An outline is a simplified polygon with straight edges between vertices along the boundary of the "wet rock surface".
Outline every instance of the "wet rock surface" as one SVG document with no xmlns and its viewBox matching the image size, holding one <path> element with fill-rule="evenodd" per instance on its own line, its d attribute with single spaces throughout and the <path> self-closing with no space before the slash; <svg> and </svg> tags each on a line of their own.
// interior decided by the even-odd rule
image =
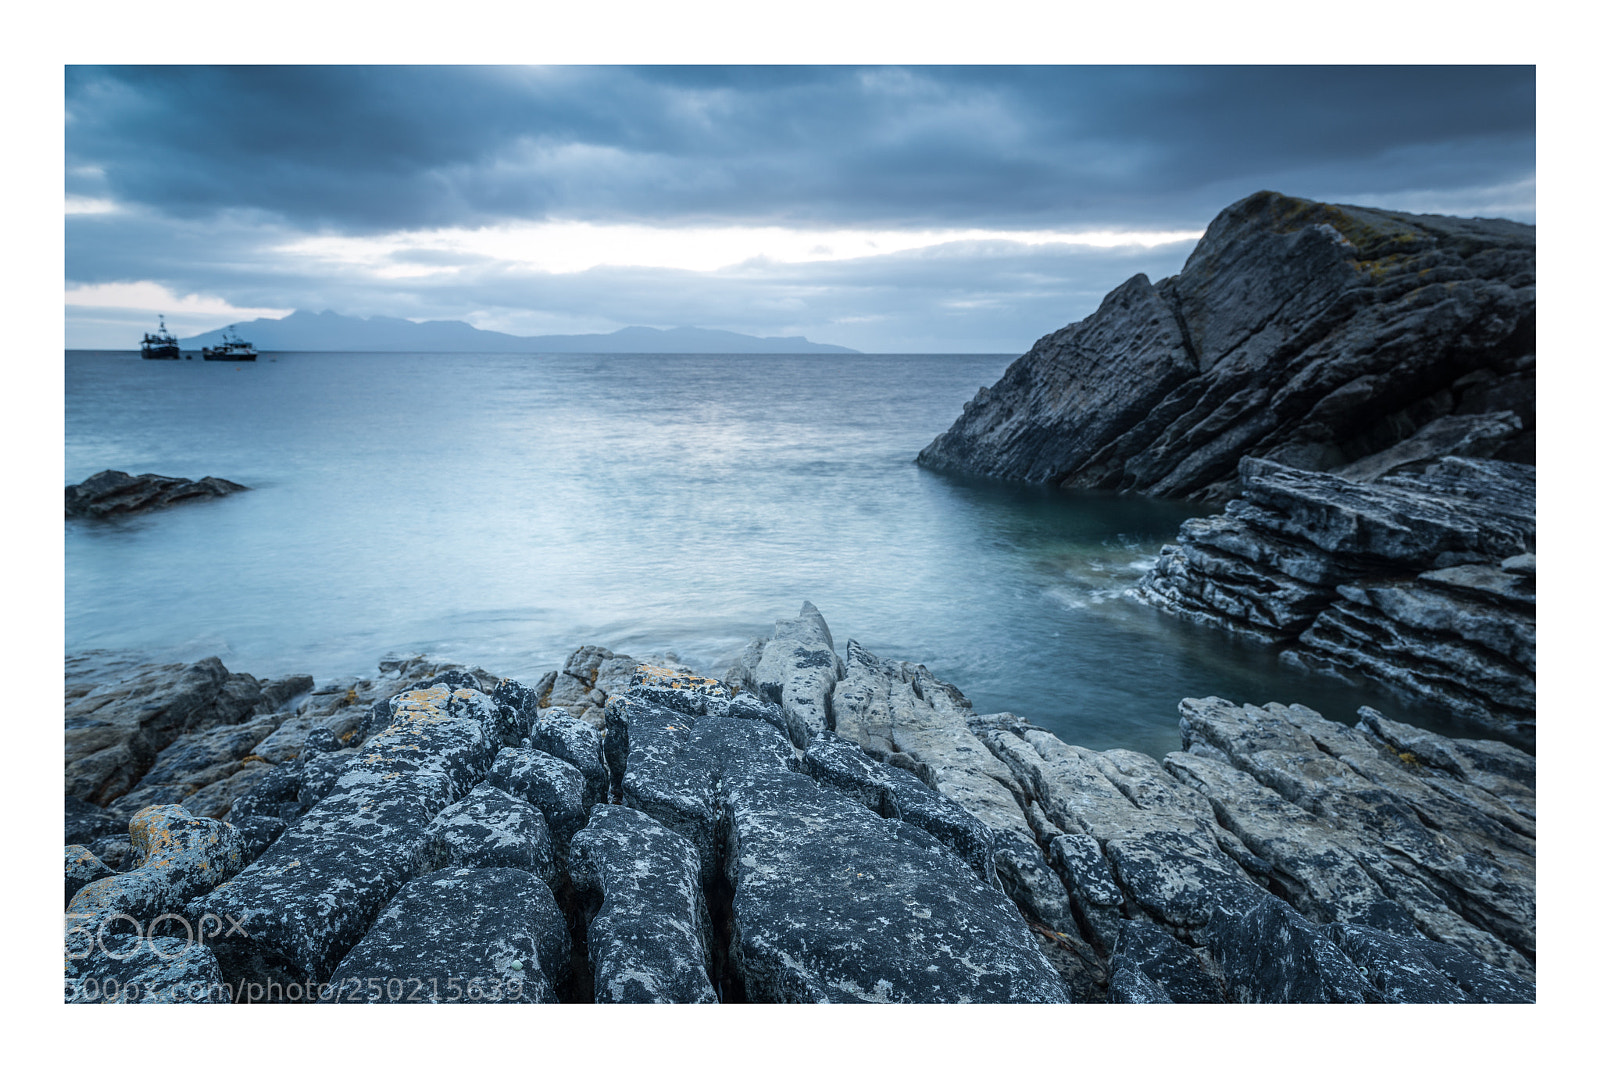
<svg viewBox="0 0 1600 1068">
<path fill-rule="evenodd" d="M 102 519 L 144 512 L 185 502 L 226 496 L 250 488 L 227 480 L 208 476 L 197 481 L 148 473 L 135 476 L 120 471 L 105 470 L 65 489 L 65 517 Z"/>
<path fill-rule="evenodd" d="M 227 723 L 212 721 L 225 669 L 141 668 L 118 686 L 80 682 L 67 701 L 137 689 L 175 721 L 188 723 L 148 766 L 177 781 L 234 762 L 268 716 L 286 716 L 256 747 L 301 717 L 350 724 L 307 728 L 237 796 L 219 821 L 172 804 L 141 810 L 130 836 L 100 835 L 117 816 L 80 798 L 68 810 L 66 871 L 69 907 L 87 915 L 67 937 L 67 1000 L 337 1001 L 588 1000 L 623 1002 L 1528 1001 L 1534 998 L 1535 761 L 1504 743 L 1448 739 L 1364 709 L 1358 727 L 1335 724 L 1300 706 L 1236 706 L 1214 698 L 1185 700 L 1180 711 L 1185 750 L 1166 757 L 1078 748 L 1014 715 L 976 716 L 961 692 L 915 664 L 876 657 L 852 640 L 834 668 L 785 653 L 767 666 L 769 693 L 808 695 L 790 708 L 745 689 L 774 640 L 832 646 L 820 614 L 809 606 L 718 680 L 585 647 L 577 662 L 628 663 L 626 679 L 609 667 L 600 726 L 508 679 L 417 659 L 386 661 L 377 680 L 298 686 L 297 706 L 260 708 L 258 695 Z M 211 700 L 172 701 L 202 676 L 214 682 Z"/>
<path fill-rule="evenodd" d="M 918 462 L 936 469 L 1068 486 L 1222 502 L 1236 494 L 1238 462 L 1248 455 L 1324 472 L 1390 453 L 1357 471 L 1367 476 L 1392 464 L 1456 454 L 1533 463 L 1535 419 L 1535 228 L 1501 220 L 1464 219 L 1319 203 L 1263 191 L 1230 206 L 1215 219 L 1179 274 L 1153 285 L 1141 274 L 1109 294 L 1095 314 L 1039 340 L 995 385 L 981 389 L 953 425 L 920 453 Z"/>
<path fill-rule="evenodd" d="M 1365 483 L 1251 459 L 1240 464 L 1242 495 L 1221 514 L 1188 521 L 1133 592 L 1136 598 L 1175 615 L 1224 628 L 1281 648 L 1280 656 L 1316 671 L 1357 673 L 1413 692 L 1460 716 L 1532 738 L 1536 703 L 1536 477 L 1532 466 L 1491 460 L 1448 457 L 1421 470 L 1390 474 Z"/>
</svg>

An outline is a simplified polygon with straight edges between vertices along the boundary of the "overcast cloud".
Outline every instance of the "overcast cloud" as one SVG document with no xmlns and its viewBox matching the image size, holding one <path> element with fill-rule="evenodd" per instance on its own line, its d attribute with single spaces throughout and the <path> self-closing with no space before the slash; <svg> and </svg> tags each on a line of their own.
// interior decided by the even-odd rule
<svg viewBox="0 0 1600 1068">
<path fill-rule="evenodd" d="M 1197 234 L 1222 207 L 1258 189 L 1411 210 L 1534 220 L 1534 80 L 1532 67 L 1306 68 L 486 68 L 67 68 L 67 345 L 128 348 L 161 311 L 182 335 L 289 309 L 454 319 L 520 334 L 607 331 L 626 325 L 713 327 L 763 335 L 794 334 L 871 351 L 1015 351 L 1094 308 L 1106 291 L 1139 270 L 1158 278 L 1179 269 Z"/>
</svg>

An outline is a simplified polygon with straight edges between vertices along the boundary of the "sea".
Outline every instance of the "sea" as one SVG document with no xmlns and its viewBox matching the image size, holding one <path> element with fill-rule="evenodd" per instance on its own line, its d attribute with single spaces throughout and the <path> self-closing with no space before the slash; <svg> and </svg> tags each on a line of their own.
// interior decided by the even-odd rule
<svg viewBox="0 0 1600 1068">
<path fill-rule="evenodd" d="M 1206 510 L 1189 504 L 952 477 L 919 468 L 916 453 L 951 424 L 978 388 L 996 381 L 1014 355 L 546 355 L 300 352 L 264 355 L 253 364 L 141 360 L 136 353 L 71 350 L 65 354 L 65 477 L 72 484 L 104 469 L 235 480 L 253 492 L 110 521 L 67 520 L 65 536 L 65 652 L 108 650 L 170 663 L 218 655 L 229 669 L 266 677 L 309 672 L 320 682 L 376 672 L 381 658 L 418 653 L 465 663 L 531 684 L 583 644 L 638 656 L 670 652 L 694 669 L 719 673 L 747 644 L 811 600 L 825 616 L 841 656 L 850 637 L 875 654 L 920 662 L 965 693 L 978 713 L 1018 713 L 1074 744 L 1161 754 L 1179 748 L 1179 701 L 1213 694 L 1235 702 L 1298 702 L 1350 723 L 1361 705 L 1456 736 L 1479 732 L 1393 690 L 1306 673 L 1249 641 L 1161 614 L 1126 595 L 1185 519 Z"/>
</svg>

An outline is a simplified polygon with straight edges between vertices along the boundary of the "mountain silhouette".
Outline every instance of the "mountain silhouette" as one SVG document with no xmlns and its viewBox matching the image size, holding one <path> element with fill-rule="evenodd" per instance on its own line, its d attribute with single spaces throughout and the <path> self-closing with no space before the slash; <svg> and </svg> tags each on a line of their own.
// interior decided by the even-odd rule
<svg viewBox="0 0 1600 1068">
<path fill-rule="evenodd" d="M 429 321 L 418 323 L 395 317 L 358 318 L 327 312 L 297 311 L 281 319 L 263 318 L 227 326 L 261 351 L 338 351 L 475 353 L 857 353 L 843 346 L 813 343 L 802 337 L 756 337 L 729 331 L 683 327 L 664 330 L 633 325 L 608 334 L 521 336 L 479 329 L 460 321 Z M 223 329 L 182 339 L 184 349 L 219 344 Z"/>
</svg>

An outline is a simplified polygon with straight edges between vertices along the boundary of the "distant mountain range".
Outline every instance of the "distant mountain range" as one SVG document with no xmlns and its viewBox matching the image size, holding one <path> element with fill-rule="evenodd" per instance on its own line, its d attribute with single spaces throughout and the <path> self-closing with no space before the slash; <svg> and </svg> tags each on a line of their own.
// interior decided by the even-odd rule
<svg viewBox="0 0 1600 1068">
<path fill-rule="evenodd" d="M 489 353 L 858 353 L 851 348 L 810 342 L 803 337 L 757 337 L 721 330 L 690 328 L 659 329 L 635 326 L 604 334 L 520 336 L 478 329 L 462 321 L 428 321 L 420 323 L 393 317 L 358 318 L 326 312 L 297 311 L 282 319 L 259 319 L 227 327 L 262 351 L 327 351 Z M 222 329 L 182 339 L 183 347 L 196 349 L 220 343 Z"/>
</svg>

